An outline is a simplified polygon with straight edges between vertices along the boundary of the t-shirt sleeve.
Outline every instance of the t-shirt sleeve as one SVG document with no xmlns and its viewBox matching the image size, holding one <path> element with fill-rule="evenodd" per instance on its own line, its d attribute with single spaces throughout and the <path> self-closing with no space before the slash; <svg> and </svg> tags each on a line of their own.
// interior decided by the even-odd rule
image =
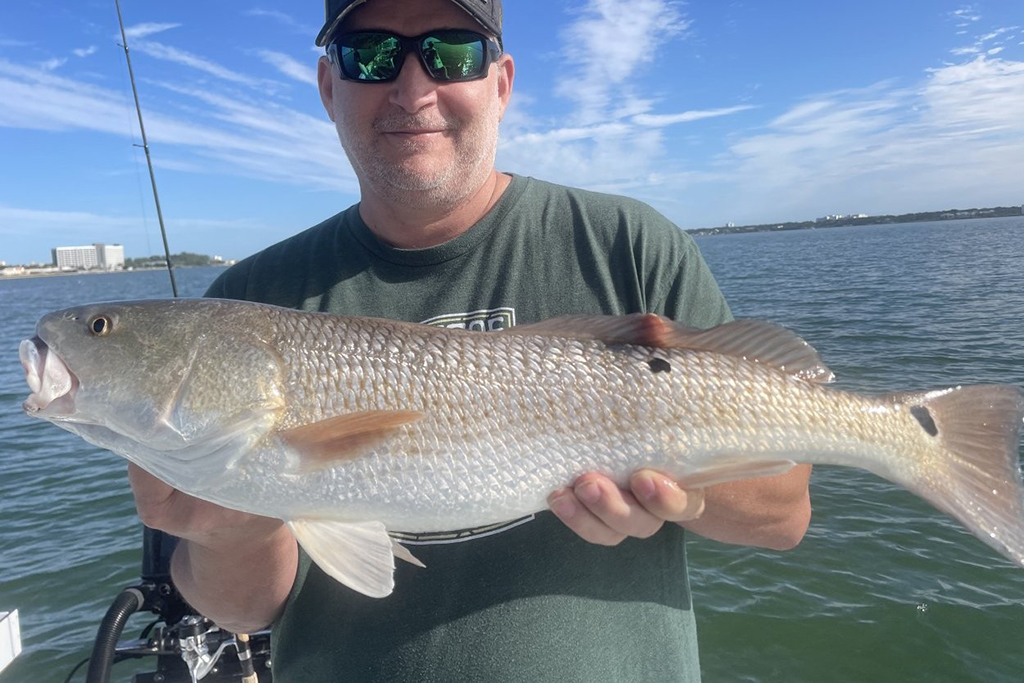
<svg viewBox="0 0 1024 683">
<path fill-rule="evenodd" d="M 729 322 L 733 317 L 727 302 L 693 238 L 681 231 L 678 237 L 681 241 L 681 256 L 669 272 L 663 273 L 652 299 L 652 310 L 691 327 L 703 329 Z"/>
</svg>

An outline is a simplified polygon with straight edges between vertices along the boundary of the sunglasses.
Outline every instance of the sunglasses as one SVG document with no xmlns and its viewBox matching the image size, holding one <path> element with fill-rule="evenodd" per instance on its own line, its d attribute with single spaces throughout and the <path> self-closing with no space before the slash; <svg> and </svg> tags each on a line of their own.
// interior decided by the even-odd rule
<svg viewBox="0 0 1024 683">
<path fill-rule="evenodd" d="M 493 40 L 473 31 L 452 29 L 432 31 L 415 37 L 406 37 L 383 31 L 357 31 L 340 34 L 326 48 L 331 63 L 337 65 L 342 79 L 372 83 L 390 82 L 396 79 L 409 52 L 415 52 L 431 78 L 443 82 L 469 81 L 485 77 L 490 64 L 502 54 L 501 47 Z"/>
</svg>

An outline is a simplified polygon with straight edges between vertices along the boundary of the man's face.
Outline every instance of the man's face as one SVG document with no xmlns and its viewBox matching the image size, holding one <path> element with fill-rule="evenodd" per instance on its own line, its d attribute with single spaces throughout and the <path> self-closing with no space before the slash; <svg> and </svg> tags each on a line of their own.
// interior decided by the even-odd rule
<svg viewBox="0 0 1024 683">
<path fill-rule="evenodd" d="M 499 124 L 510 95 L 513 69 L 510 57 L 504 55 L 490 67 L 486 79 L 447 83 L 431 80 L 416 55 L 409 54 L 396 81 L 371 84 L 342 80 L 326 59 L 321 58 L 319 78 L 322 100 L 338 131 L 339 138 L 359 178 L 364 195 L 369 191 L 387 200 L 416 205 L 452 207 L 480 188 L 493 170 Z M 483 33 L 483 28 L 450 0 L 371 0 L 348 15 L 342 29 L 346 31 L 377 29 L 412 37 L 441 28 L 468 29 Z"/>
</svg>

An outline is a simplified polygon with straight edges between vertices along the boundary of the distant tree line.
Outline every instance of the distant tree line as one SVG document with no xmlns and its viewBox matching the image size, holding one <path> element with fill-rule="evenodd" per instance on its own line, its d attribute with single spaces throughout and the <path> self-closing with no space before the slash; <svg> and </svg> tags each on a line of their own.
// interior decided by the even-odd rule
<svg viewBox="0 0 1024 683">
<path fill-rule="evenodd" d="M 728 226 L 687 230 L 689 234 L 698 235 L 724 234 L 752 232 L 792 230 L 849 226 L 890 224 L 1014 216 L 1024 215 L 1024 207 L 1020 206 L 961 209 L 912 213 L 898 215 L 846 216 L 836 219 L 737 226 Z"/>
<path fill-rule="evenodd" d="M 203 266 L 218 265 L 223 262 L 206 255 L 187 252 L 180 253 L 171 255 L 171 260 L 174 266 L 179 267 Z M 164 256 L 160 255 L 152 255 L 154 256 L 135 258 L 125 258 L 124 268 L 166 267 L 166 260 Z"/>
</svg>

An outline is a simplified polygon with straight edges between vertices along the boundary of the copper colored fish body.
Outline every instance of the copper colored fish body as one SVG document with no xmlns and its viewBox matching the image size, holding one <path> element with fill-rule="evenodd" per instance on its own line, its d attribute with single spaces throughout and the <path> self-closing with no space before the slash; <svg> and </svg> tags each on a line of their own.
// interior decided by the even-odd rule
<svg viewBox="0 0 1024 683">
<path fill-rule="evenodd" d="M 24 409 L 131 460 L 177 488 L 221 505 L 284 519 L 315 562 L 338 580 L 367 595 L 382 596 L 391 592 L 394 556 L 416 561 L 387 531 L 425 532 L 484 526 L 542 510 L 548 493 L 586 472 L 602 472 L 623 483 L 634 470 L 651 466 L 694 486 L 783 472 L 798 462 L 859 466 L 904 486 L 955 518 L 997 551 L 1024 565 L 1024 496 L 1017 452 L 1024 397 L 1016 387 L 994 385 L 868 396 L 828 388 L 831 375 L 810 346 L 783 328 L 757 321 L 739 321 L 705 331 L 689 330 L 657 316 L 571 317 L 485 334 L 383 320 L 301 312 L 252 303 L 203 299 L 96 304 L 52 313 L 39 320 L 36 338 L 22 342 L 20 353 L 31 391 Z"/>
</svg>

